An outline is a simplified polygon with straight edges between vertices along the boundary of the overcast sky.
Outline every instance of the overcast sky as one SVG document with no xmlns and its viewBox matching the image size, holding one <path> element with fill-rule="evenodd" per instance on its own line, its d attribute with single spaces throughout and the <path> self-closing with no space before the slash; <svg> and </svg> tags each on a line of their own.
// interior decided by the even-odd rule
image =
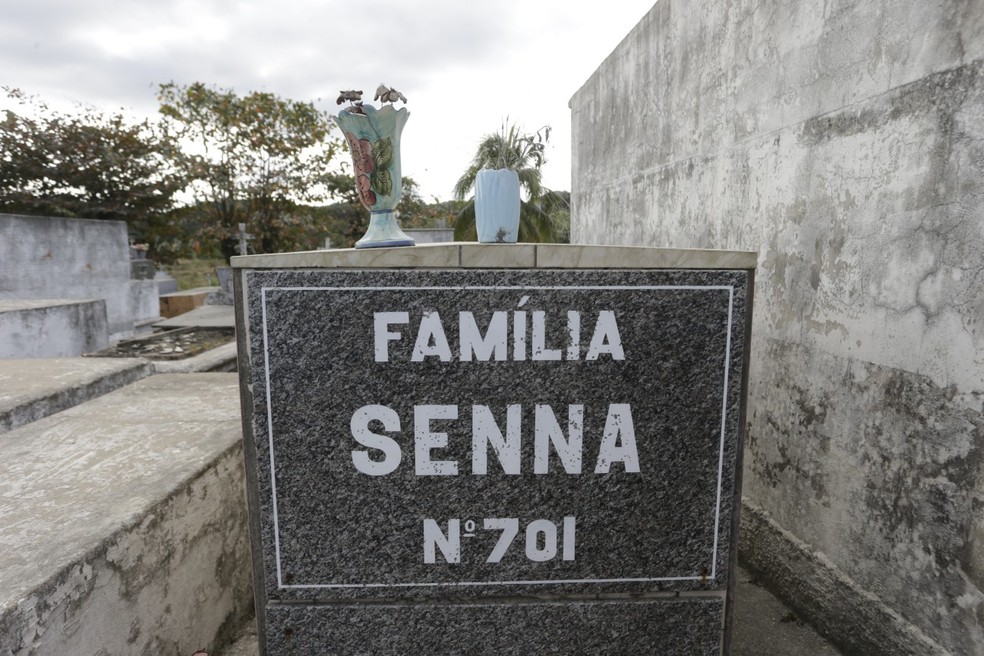
<svg viewBox="0 0 984 656">
<path fill-rule="evenodd" d="M 62 108 L 75 101 L 110 109 L 123 108 L 139 116 L 157 112 L 156 86 L 170 80 L 182 85 L 197 81 L 243 93 L 262 89 L 293 100 L 315 101 L 319 107 L 333 111 L 339 89 L 363 89 L 368 100 L 381 81 L 406 94 L 411 117 L 403 136 L 403 172 L 420 182 L 425 198 L 450 199 L 452 185 L 469 162 L 482 135 L 497 130 L 507 116 L 531 131 L 548 124 L 553 128 L 543 173 L 548 188 L 570 189 L 570 98 L 649 9 L 656 0 L 487 0 L 361 0 L 0 0 L 0 86 L 16 87 Z"/>
</svg>

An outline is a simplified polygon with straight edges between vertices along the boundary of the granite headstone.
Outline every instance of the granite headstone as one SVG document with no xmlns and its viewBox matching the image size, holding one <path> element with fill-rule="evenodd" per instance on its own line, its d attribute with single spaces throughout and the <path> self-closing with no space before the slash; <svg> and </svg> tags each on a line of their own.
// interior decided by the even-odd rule
<svg viewBox="0 0 984 656">
<path fill-rule="evenodd" d="M 561 270 L 515 269 L 446 270 L 250 268 L 243 257 L 237 281 L 244 410 L 258 613 L 265 653 L 615 653 L 720 654 L 727 639 L 726 606 L 734 554 L 752 271 L 739 269 Z"/>
</svg>

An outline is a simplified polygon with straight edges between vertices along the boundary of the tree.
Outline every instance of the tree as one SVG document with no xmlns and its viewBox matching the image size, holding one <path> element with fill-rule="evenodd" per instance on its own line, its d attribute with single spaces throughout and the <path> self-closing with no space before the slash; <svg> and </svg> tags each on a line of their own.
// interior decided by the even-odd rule
<svg viewBox="0 0 984 656">
<path fill-rule="evenodd" d="M 330 137 L 331 119 L 327 112 L 320 111 L 311 103 L 283 99 L 266 92 L 253 92 L 241 97 L 231 90 L 213 89 L 199 82 L 184 87 L 169 82 L 159 88 L 160 112 L 174 123 L 176 135 L 191 147 L 183 151 L 177 162 L 192 182 L 191 189 L 208 215 L 212 237 L 218 241 L 229 240 L 241 222 L 246 224 L 261 252 L 274 252 L 295 247 L 291 235 L 304 218 L 296 214 L 298 203 L 317 203 L 329 198 L 333 189 L 330 168 L 339 143 Z"/>
<path fill-rule="evenodd" d="M 542 186 L 541 167 L 545 161 L 544 152 L 550 129 L 546 127 L 532 134 L 523 134 L 516 125 L 503 126 L 499 132 L 486 135 L 480 143 L 470 165 L 456 183 L 453 190 L 454 197 L 458 200 L 463 200 L 473 191 L 479 171 L 486 169 L 511 169 L 517 172 L 521 189 L 526 193 L 526 200 L 521 201 L 519 234 L 518 239 L 523 242 L 556 242 L 558 235 L 548 207 L 542 205 L 546 191 Z M 460 241 L 476 239 L 474 199 L 471 199 L 454 219 L 455 239 Z M 551 204 L 557 199 L 550 199 Z"/>
<path fill-rule="evenodd" d="M 542 192 L 540 168 L 545 161 L 544 152 L 549 136 L 550 128 L 546 127 L 531 135 L 521 133 L 517 125 L 503 126 L 499 132 L 486 135 L 480 143 L 470 165 L 456 183 L 453 190 L 454 197 L 462 201 L 474 188 L 479 170 L 488 169 L 510 169 L 516 171 L 519 177 L 521 188 L 525 190 L 530 199 L 536 200 Z"/>
<path fill-rule="evenodd" d="M 548 190 L 541 196 L 537 205 L 540 211 L 544 214 L 551 227 L 551 233 L 552 241 L 556 243 L 570 243 L 570 192 Z"/>
<path fill-rule="evenodd" d="M 22 214 L 124 220 L 139 238 L 145 238 L 173 205 L 175 193 L 185 185 L 184 179 L 171 163 L 175 147 L 174 139 L 161 124 L 146 120 L 134 123 L 119 113 L 107 114 L 93 108 L 80 107 L 79 114 L 69 115 L 51 110 L 46 104 L 15 89 L 4 88 L 7 98 L 20 106 L 19 113 L 7 108 L 0 123 L 0 211 Z"/>
<path fill-rule="evenodd" d="M 431 202 L 427 202 L 422 196 L 418 185 L 412 177 L 403 176 L 402 181 L 403 193 L 398 208 L 400 225 L 404 228 L 433 228 L 452 225 L 455 217 L 460 209 L 461 203 L 453 201 L 439 202 L 436 198 Z"/>
</svg>

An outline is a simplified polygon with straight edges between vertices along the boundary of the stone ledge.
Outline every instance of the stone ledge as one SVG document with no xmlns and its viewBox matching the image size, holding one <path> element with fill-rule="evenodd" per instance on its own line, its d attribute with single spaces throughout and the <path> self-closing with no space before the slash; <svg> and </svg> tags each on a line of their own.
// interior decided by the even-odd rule
<svg viewBox="0 0 984 656">
<path fill-rule="evenodd" d="M 101 299 L 0 299 L 0 359 L 15 358 L 43 358 L 74 357 L 106 348 L 110 339 L 110 328 L 107 321 L 106 301 Z"/>
<path fill-rule="evenodd" d="M 138 359 L 79 358 L 56 358 L 52 359 L 20 359 L 0 360 L 0 434 L 74 406 L 151 375 L 154 371 L 149 361 Z"/>
<path fill-rule="evenodd" d="M 555 244 L 488 244 L 453 242 L 396 248 L 344 249 L 275 254 L 238 256 L 231 258 L 231 267 L 242 269 L 333 268 L 452 268 L 471 268 L 646 269 L 755 269 L 757 261 L 757 253 L 745 251 Z"/>
<path fill-rule="evenodd" d="M 244 502 L 237 377 L 232 374 L 157 375 L 5 434 L 0 447 L 0 653 L 110 654 L 127 656 L 150 653 L 189 654 L 200 648 L 216 649 L 231 639 L 251 611 L 247 521 Z"/>
</svg>

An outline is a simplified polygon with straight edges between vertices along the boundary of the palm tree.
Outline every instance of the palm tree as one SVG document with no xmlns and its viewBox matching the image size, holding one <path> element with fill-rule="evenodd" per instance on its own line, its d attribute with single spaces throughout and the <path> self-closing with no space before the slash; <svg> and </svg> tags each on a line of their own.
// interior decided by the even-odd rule
<svg viewBox="0 0 984 656">
<path fill-rule="evenodd" d="M 456 200 L 464 200 L 474 189 L 478 172 L 484 169 L 511 169 L 517 171 L 521 189 L 525 191 L 527 200 L 521 202 L 519 234 L 518 239 L 523 242 L 556 242 L 557 232 L 548 207 L 541 202 L 549 191 L 542 188 L 540 167 L 545 161 L 544 150 L 549 137 L 549 127 L 545 127 L 531 135 L 522 133 L 515 124 L 508 127 L 504 124 L 499 132 L 486 135 L 480 143 L 471 164 L 455 184 L 453 191 Z M 454 225 L 455 239 L 459 241 L 476 239 L 474 198 L 472 198 L 457 216 Z"/>
</svg>

